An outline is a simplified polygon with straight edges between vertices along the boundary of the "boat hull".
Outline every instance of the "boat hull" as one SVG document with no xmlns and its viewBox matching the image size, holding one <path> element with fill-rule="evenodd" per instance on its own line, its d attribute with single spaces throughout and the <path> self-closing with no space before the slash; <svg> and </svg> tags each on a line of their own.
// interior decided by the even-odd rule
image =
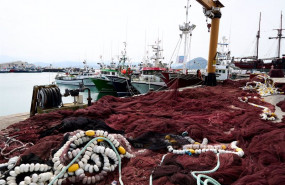
<svg viewBox="0 0 285 185">
<path fill-rule="evenodd" d="M 158 85 L 160 84 L 156 84 L 145 82 L 134 82 L 133 80 L 132 85 L 140 94 L 145 94 L 149 92 L 150 90 L 150 89 L 154 91 L 164 90 L 167 89 L 167 88 L 164 82 L 162 83 L 164 84 Z"/>
<path fill-rule="evenodd" d="M 125 96 L 129 96 L 131 95 L 131 91 L 130 89 L 131 85 L 130 80 L 127 79 L 123 77 L 111 76 L 107 76 L 107 78 L 109 78 L 112 83 L 114 88 L 117 93 L 118 96 L 121 97 Z"/>
<path fill-rule="evenodd" d="M 34 70 L 36 71 L 30 70 L 32 71 L 28 70 L 22 70 L 12 69 L 8 72 L 13 73 L 40 73 L 43 71 L 38 71 Z"/>
<path fill-rule="evenodd" d="M 111 81 L 106 79 L 98 78 L 90 78 L 91 80 L 95 85 L 99 92 L 114 92 L 115 90 Z"/>
<path fill-rule="evenodd" d="M 95 86 L 95 85 L 90 78 L 86 78 L 82 80 L 84 81 L 83 82 L 84 86 Z"/>
<path fill-rule="evenodd" d="M 271 63 L 262 63 L 255 61 L 248 61 L 246 62 L 234 62 L 235 66 L 240 68 L 241 69 L 271 69 L 271 68 L 273 64 Z"/>
<path fill-rule="evenodd" d="M 64 72 L 64 69 L 45 69 L 41 72 Z"/>
<path fill-rule="evenodd" d="M 161 76 L 162 74 L 161 79 L 164 81 L 168 88 L 173 89 L 185 87 L 189 86 L 200 85 L 204 82 L 195 75 L 193 74 L 183 74 L 167 72 L 163 72 L 162 71 Z"/>
<path fill-rule="evenodd" d="M 77 86 L 83 83 L 83 80 L 81 79 L 77 80 L 79 79 L 73 80 L 63 80 L 57 79 L 55 80 L 56 84 L 71 85 L 76 85 Z"/>
</svg>

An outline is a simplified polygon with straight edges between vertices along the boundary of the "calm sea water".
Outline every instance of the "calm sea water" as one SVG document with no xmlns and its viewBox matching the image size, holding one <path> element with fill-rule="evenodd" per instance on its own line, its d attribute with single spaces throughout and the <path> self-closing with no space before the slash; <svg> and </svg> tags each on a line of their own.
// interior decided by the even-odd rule
<svg viewBox="0 0 285 185">
<path fill-rule="evenodd" d="M 47 73 L 0 73 L 0 116 L 10 115 L 13 114 L 29 112 L 31 104 L 33 89 L 34 85 L 48 85 L 54 82 L 55 77 L 57 73 Z M 63 85 L 59 85 L 60 90 L 62 95 L 66 89 L 74 89 L 78 88 L 77 86 Z M 92 101 L 96 100 L 98 95 L 96 87 L 91 87 L 91 91 Z M 74 98 L 70 96 L 68 97 L 62 97 L 63 103 L 72 103 L 74 100 Z M 87 99 L 88 95 L 87 90 L 83 93 L 79 93 L 83 95 L 84 102 L 87 103 Z"/>
</svg>

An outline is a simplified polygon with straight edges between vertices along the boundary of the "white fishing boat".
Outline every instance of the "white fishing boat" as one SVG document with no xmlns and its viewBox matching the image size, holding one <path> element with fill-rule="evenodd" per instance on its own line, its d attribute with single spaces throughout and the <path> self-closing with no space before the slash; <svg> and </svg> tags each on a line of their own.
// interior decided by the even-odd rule
<svg viewBox="0 0 285 185">
<path fill-rule="evenodd" d="M 94 70 L 89 69 L 88 64 L 87 66 L 86 61 L 82 62 L 85 64 L 84 69 L 82 72 L 76 73 L 69 72 L 65 73 L 58 73 L 55 78 L 56 85 L 57 84 L 69 85 L 73 85 L 77 86 L 81 84 L 82 84 L 85 86 L 94 86 L 94 83 L 89 79 L 92 78 L 97 77 L 100 75 L 100 71 L 96 70 L 92 71 Z"/>
<path fill-rule="evenodd" d="M 216 80 L 218 81 L 222 81 L 227 79 L 244 78 L 250 76 L 247 74 L 247 70 L 243 70 L 235 66 L 233 59 L 230 54 L 231 54 L 228 39 L 227 41 L 226 37 L 222 37 L 222 42 L 218 43 L 217 53 L 216 58 L 216 66 L 215 64 L 216 70 Z"/>
<path fill-rule="evenodd" d="M 227 41 L 226 37 L 224 37 L 222 38 L 223 42 L 219 43 L 218 44 L 218 49 L 216 57 L 216 66 L 215 64 L 216 70 L 216 78 L 218 81 L 222 81 L 227 79 L 230 78 L 231 70 L 231 66 L 230 66 L 232 62 L 231 59 L 230 53 L 229 44 Z"/>
<path fill-rule="evenodd" d="M 167 87 L 164 81 L 159 77 L 161 72 L 166 70 L 162 62 L 163 57 L 162 54 L 163 49 L 161 48 L 160 44 L 160 40 L 154 43 L 156 44 L 151 46 L 154 52 L 154 56 L 151 57 L 152 61 L 153 59 L 153 64 L 149 63 L 148 64 L 148 60 L 145 60 L 143 67 L 141 71 L 141 74 L 138 79 L 132 79 L 131 83 L 132 85 L 136 90 L 142 94 L 148 93 L 151 90 L 155 91 L 162 90 L 166 89 Z"/>
</svg>

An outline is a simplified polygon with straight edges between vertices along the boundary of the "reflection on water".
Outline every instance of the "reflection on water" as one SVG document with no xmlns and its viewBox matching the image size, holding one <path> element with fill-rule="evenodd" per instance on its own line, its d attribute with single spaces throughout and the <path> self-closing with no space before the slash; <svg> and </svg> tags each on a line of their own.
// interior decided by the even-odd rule
<svg viewBox="0 0 285 185">
<path fill-rule="evenodd" d="M 68 85 L 58 84 L 58 86 L 60 89 L 61 94 L 64 94 L 66 88 L 67 89 L 72 90 L 80 88 L 78 87 L 80 86 Z M 90 87 L 92 102 L 96 101 L 98 96 L 98 91 L 96 87 L 94 86 L 88 86 L 89 89 Z M 63 103 L 70 103 L 74 102 L 74 97 L 71 96 L 65 97 L 63 95 L 62 99 Z M 88 90 L 83 91 L 85 92 L 81 92 L 78 94 L 83 95 L 83 102 L 87 104 L 89 102 L 87 101 L 88 95 Z"/>
</svg>

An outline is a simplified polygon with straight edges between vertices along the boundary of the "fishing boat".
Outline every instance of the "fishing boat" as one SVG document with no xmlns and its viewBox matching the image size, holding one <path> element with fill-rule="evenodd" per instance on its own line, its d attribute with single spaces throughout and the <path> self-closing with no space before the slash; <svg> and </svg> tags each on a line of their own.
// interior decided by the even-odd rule
<svg viewBox="0 0 285 185">
<path fill-rule="evenodd" d="M 116 92 L 119 98 L 120 97 L 129 96 L 134 95 L 131 84 L 131 81 L 129 77 L 119 76 L 110 76 L 106 77 L 112 82 L 113 87 Z"/>
<path fill-rule="evenodd" d="M 227 41 L 226 37 L 223 37 L 222 39 L 223 41 L 219 43 L 218 44 L 218 49 L 216 57 L 216 63 L 215 68 L 216 66 L 216 80 L 220 81 L 225 80 L 229 78 L 231 74 L 231 66 L 232 62 L 230 54 L 229 45 L 229 44 Z"/>
<path fill-rule="evenodd" d="M 42 71 L 43 70 L 32 68 L 13 68 L 8 71 L 11 73 L 41 73 Z"/>
<path fill-rule="evenodd" d="M 96 87 L 99 92 L 111 92 L 115 91 L 114 87 L 113 87 L 112 83 L 108 77 L 106 76 L 117 76 L 118 74 L 118 70 L 116 69 L 111 69 L 105 68 L 107 69 L 101 69 L 101 72 L 99 76 L 97 77 L 93 77 L 89 78 Z"/>
<path fill-rule="evenodd" d="M 186 12 L 186 22 L 183 23 L 183 25 L 180 25 L 179 28 L 182 33 L 180 35 L 178 43 L 179 47 L 178 47 L 179 49 L 183 39 L 184 41 L 184 55 L 182 56 L 177 57 L 179 63 L 183 62 L 183 72 L 179 71 L 175 71 L 173 70 L 171 71 L 161 72 L 161 79 L 164 81 L 168 88 L 180 88 L 188 86 L 199 85 L 203 83 L 203 80 L 196 74 L 191 74 L 187 73 L 186 64 L 188 60 L 190 51 L 190 48 L 192 33 L 196 26 L 192 24 L 193 25 L 190 25 L 190 21 L 188 21 L 188 12 L 190 7 L 189 2 L 189 0 L 187 1 Z"/>
<path fill-rule="evenodd" d="M 9 73 L 10 69 L 4 68 L 6 69 L 2 68 L 4 69 L 0 69 L 0 73 Z"/>
<path fill-rule="evenodd" d="M 158 38 L 158 41 L 153 45 L 151 45 L 155 55 L 150 58 L 153 60 L 153 64 L 149 63 L 148 64 L 148 60 L 145 60 L 143 64 L 143 68 L 141 70 L 141 74 L 138 79 L 132 79 L 131 85 L 139 92 L 142 94 L 148 93 L 150 91 L 154 91 L 163 90 L 167 88 L 167 87 L 165 83 L 160 77 L 160 73 L 167 70 L 166 69 L 164 65 L 163 65 L 161 60 L 163 59 L 162 52 L 163 50 L 160 45 L 161 42 Z"/>
<path fill-rule="evenodd" d="M 92 71 L 87 64 L 86 60 L 83 61 L 84 67 L 84 68 L 82 72 L 70 72 L 72 71 L 65 73 L 58 73 L 55 78 L 56 85 L 57 84 L 69 85 L 73 85 L 77 86 L 81 84 L 82 84 L 85 86 L 94 86 L 94 85 L 90 79 L 91 77 L 95 77 L 99 75 L 99 72 L 97 71 Z"/>
<path fill-rule="evenodd" d="M 167 87 L 164 81 L 163 82 L 159 76 L 160 73 L 166 70 L 166 68 L 152 67 L 144 67 L 142 70 L 142 72 L 139 78 L 139 80 L 133 80 L 131 83 L 133 87 L 142 94 L 148 93 L 150 91 L 157 91 L 166 89 Z"/>
<path fill-rule="evenodd" d="M 126 65 L 127 60 L 128 60 L 126 48 L 127 44 L 128 43 L 124 42 L 124 50 L 120 53 L 122 53 L 121 57 L 119 58 L 119 62 L 117 67 L 118 71 L 118 75 L 106 75 L 106 76 L 112 83 L 114 89 L 119 97 L 130 96 L 136 94 L 136 93 L 131 85 L 131 77 L 132 73 L 131 66 Z"/>
</svg>

